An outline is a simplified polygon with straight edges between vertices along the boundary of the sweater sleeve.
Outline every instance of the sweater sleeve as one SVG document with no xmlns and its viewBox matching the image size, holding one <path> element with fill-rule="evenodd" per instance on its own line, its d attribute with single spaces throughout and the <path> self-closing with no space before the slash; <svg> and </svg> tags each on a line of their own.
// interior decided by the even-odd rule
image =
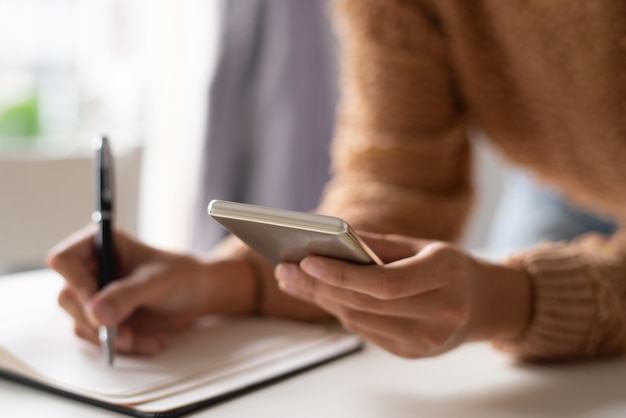
<svg viewBox="0 0 626 418">
<path fill-rule="evenodd" d="M 376 232 L 397 233 L 435 239 L 452 240 L 459 236 L 471 201 L 470 172 L 470 148 L 467 138 L 463 107 L 457 93 L 442 34 L 435 17 L 426 6 L 417 1 L 387 0 L 336 0 L 334 10 L 335 22 L 341 44 L 341 98 L 335 135 L 332 146 L 332 179 L 327 186 L 318 211 L 342 217 L 357 228 Z"/>
<path fill-rule="evenodd" d="M 594 234 L 588 234 L 571 243 L 546 244 L 529 251 L 511 257 L 506 263 L 525 269 L 532 280 L 534 305 L 532 319 L 526 331 L 518 340 L 496 341 L 496 346 L 526 359 L 581 359 L 626 354 L 626 231 L 622 230 L 610 238 Z"/>
</svg>

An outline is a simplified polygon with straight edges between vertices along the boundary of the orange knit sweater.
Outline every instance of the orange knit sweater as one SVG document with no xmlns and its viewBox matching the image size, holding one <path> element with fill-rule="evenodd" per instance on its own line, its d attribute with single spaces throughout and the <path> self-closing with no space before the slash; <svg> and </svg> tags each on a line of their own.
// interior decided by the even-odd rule
<svg viewBox="0 0 626 418">
<path fill-rule="evenodd" d="M 469 1 L 425 0 L 336 0 L 335 12 L 342 53 L 342 98 L 333 150 L 333 176 L 319 210 L 341 216 L 360 229 L 450 240 L 458 236 L 471 203 L 470 152 L 467 129 L 477 127 L 485 131 L 507 161 L 531 170 L 540 180 L 557 187 L 574 202 L 600 214 L 626 220 L 626 2 L 611 0 L 576 2 L 561 0 L 545 2 L 482 0 Z M 620 231 L 613 237 L 588 236 L 575 242 L 547 245 L 516 256 L 506 262 L 525 268 L 533 281 L 534 305 L 532 322 L 519 341 L 502 341 L 497 343 L 525 358 L 573 358 L 612 355 L 626 352 L 626 234 Z"/>
</svg>

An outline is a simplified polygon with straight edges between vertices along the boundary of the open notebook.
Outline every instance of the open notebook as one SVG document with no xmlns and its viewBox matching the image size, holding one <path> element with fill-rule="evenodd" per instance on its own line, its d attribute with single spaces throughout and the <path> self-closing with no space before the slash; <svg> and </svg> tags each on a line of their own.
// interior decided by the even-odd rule
<svg viewBox="0 0 626 418">
<path fill-rule="evenodd" d="M 98 347 L 74 337 L 70 317 L 56 304 L 56 296 L 62 284 L 61 278 L 53 272 L 45 270 L 0 278 L 0 376 L 133 416 L 179 416 L 223 400 L 264 384 L 358 350 L 362 344 L 358 338 L 331 327 L 259 318 L 230 318 L 210 317 L 202 318 L 193 329 L 173 335 L 166 351 L 154 357 L 146 357 L 118 355 L 113 369 L 105 365 Z"/>
</svg>

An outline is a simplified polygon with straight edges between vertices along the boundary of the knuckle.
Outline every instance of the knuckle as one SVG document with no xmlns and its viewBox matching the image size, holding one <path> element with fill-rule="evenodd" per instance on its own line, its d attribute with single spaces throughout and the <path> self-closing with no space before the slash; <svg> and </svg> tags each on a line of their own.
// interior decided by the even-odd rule
<svg viewBox="0 0 626 418">
<path fill-rule="evenodd" d="M 419 255 L 427 260 L 436 260 L 442 257 L 442 255 L 446 253 L 446 243 L 439 241 L 433 241 L 420 250 Z"/>
<path fill-rule="evenodd" d="M 45 261 L 47 266 L 55 271 L 59 271 L 63 266 L 67 264 L 68 260 L 68 256 L 66 252 L 60 251 L 56 248 L 52 248 L 46 255 Z"/>
<path fill-rule="evenodd" d="M 428 245 L 429 250 L 431 255 L 435 257 L 444 256 L 451 253 L 453 250 L 453 245 L 449 243 L 442 241 L 435 241 Z"/>
<path fill-rule="evenodd" d="M 83 325 L 77 322 L 74 325 L 74 333 L 80 338 L 87 340 L 91 340 L 91 333 L 87 331 Z"/>
<path fill-rule="evenodd" d="M 128 293 L 134 289 L 127 282 L 120 280 L 116 280 L 118 281 L 113 281 L 106 285 L 106 294 L 108 298 L 113 299 L 121 294 Z"/>
<path fill-rule="evenodd" d="M 405 359 L 418 359 L 424 356 L 422 352 L 414 347 L 401 345 L 403 346 L 398 346 L 390 348 L 389 347 L 389 351 L 398 356 Z"/>
<path fill-rule="evenodd" d="M 469 304 L 465 301 L 460 300 L 453 303 L 448 304 L 448 306 L 444 308 L 444 316 L 452 320 L 456 323 L 465 323 L 468 321 L 470 313 Z"/>
<path fill-rule="evenodd" d="M 368 310 L 372 310 L 377 308 L 379 304 L 377 299 L 363 293 L 357 292 L 350 292 L 350 300 L 349 302 L 352 307 L 359 309 Z"/>
<path fill-rule="evenodd" d="M 448 325 L 444 325 L 437 327 L 437 329 L 425 334 L 424 337 L 425 346 L 428 347 L 428 352 L 437 352 L 447 345 L 451 338 L 454 332 L 457 328 L 453 323 Z"/>
<path fill-rule="evenodd" d="M 467 271 L 470 258 L 462 251 L 459 248 L 452 244 L 444 242 L 434 242 L 428 246 L 428 252 L 426 256 L 436 266 L 436 274 L 443 278 L 462 277 Z"/>
<path fill-rule="evenodd" d="M 439 342 L 437 338 L 431 335 L 422 335 L 421 338 L 422 343 L 424 352 L 431 352 L 440 346 Z"/>
<path fill-rule="evenodd" d="M 343 327 L 347 330 L 353 332 L 357 332 L 359 328 L 358 323 L 359 325 L 359 316 L 357 311 L 350 309 L 344 308 L 338 313 L 338 317 Z"/>
<path fill-rule="evenodd" d="M 73 294 L 69 288 L 68 287 L 64 287 L 59 293 L 57 297 L 57 301 L 60 306 L 64 308 L 65 308 L 70 305 L 73 301 Z"/>
<path fill-rule="evenodd" d="M 435 335 L 431 335 L 429 339 L 430 347 L 432 349 L 437 349 L 443 346 L 447 343 L 448 339 L 448 334 L 444 335 L 443 333 L 439 333 Z"/>
<path fill-rule="evenodd" d="M 388 300 L 396 298 L 404 293 L 405 287 L 405 283 L 402 277 L 393 273 L 391 273 L 384 276 L 379 279 L 379 283 L 378 296 L 384 300 Z"/>
<path fill-rule="evenodd" d="M 50 250 L 45 256 L 45 262 L 46 266 L 54 270 L 56 270 L 56 265 L 57 261 L 58 253 L 54 252 L 54 250 Z"/>
<path fill-rule="evenodd" d="M 430 329 L 426 329 L 418 323 L 414 323 L 408 331 L 403 337 L 402 344 L 398 344 L 403 351 L 403 357 L 408 358 L 420 358 L 425 357 L 441 348 L 447 341 L 449 337 L 448 327 L 440 326 Z"/>
<path fill-rule="evenodd" d="M 467 272 L 467 261 L 466 257 L 456 253 L 454 257 L 450 257 L 447 266 L 448 273 L 451 277 L 455 277 L 459 278 L 464 276 Z"/>
<path fill-rule="evenodd" d="M 447 265 L 454 262 L 459 259 L 459 252 L 457 248 L 453 245 L 449 243 L 445 242 L 438 241 L 430 244 L 426 247 L 427 251 L 427 257 L 434 261 L 445 261 L 446 266 Z"/>
<path fill-rule="evenodd" d="M 337 265 L 334 269 L 333 280 L 337 287 L 345 287 L 348 283 L 348 276 L 347 272 L 346 267 L 343 263 L 337 263 Z"/>
<path fill-rule="evenodd" d="M 324 295 L 321 287 L 318 287 L 318 283 L 314 280 L 308 279 L 310 278 L 306 278 L 299 281 L 295 287 L 299 296 L 309 299 L 316 303 L 321 303 L 324 298 L 325 300 L 325 295 Z"/>
</svg>

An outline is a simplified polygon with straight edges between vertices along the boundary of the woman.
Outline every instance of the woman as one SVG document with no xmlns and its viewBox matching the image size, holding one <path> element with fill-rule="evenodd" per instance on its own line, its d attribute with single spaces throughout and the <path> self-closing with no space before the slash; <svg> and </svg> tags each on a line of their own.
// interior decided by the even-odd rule
<svg viewBox="0 0 626 418">
<path fill-rule="evenodd" d="M 626 351 L 626 245 L 621 228 L 610 237 L 591 235 L 572 242 L 546 244 L 518 254 L 501 263 L 484 263 L 449 243 L 459 236 L 471 199 L 469 128 L 481 127 L 504 157 L 590 211 L 619 220 L 626 217 L 626 188 L 621 184 L 626 175 L 626 79 L 626 3 L 607 0 L 577 4 L 478 1 L 454 2 L 419 0 L 338 0 L 335 11 L 342 57 L 342 97 L 332 152 L 333 174 L 317 211 L 340 216 L 359 229 L 386 264 L 366 267 L 312 256 L 297 265 L 281 264 L 275 269 L 231 237 L 203 259 L 164 252 L 145 246 L 120 232 L 117 243 L 124 277 L 97 294 L 93 272 L 92 231 L 86 230 L 52 250 L 48 263 L 65 277 L 68 284 L 59 296 L 60 304 L 75 318 L 77 335 L 96 342 L 98 325 L 120 324 L 119 351 L 152 354 L 165 347 L 167 332 L 188 325 L 196 316 L 207 313 L 253 313 L 309 320 L 338 319 L 346 328 L 400 356 L 413 358 L 440 354 L 468 341 L 487 340 L 523 359 L 568 359 L 615 355 Z"/>
</svg>

